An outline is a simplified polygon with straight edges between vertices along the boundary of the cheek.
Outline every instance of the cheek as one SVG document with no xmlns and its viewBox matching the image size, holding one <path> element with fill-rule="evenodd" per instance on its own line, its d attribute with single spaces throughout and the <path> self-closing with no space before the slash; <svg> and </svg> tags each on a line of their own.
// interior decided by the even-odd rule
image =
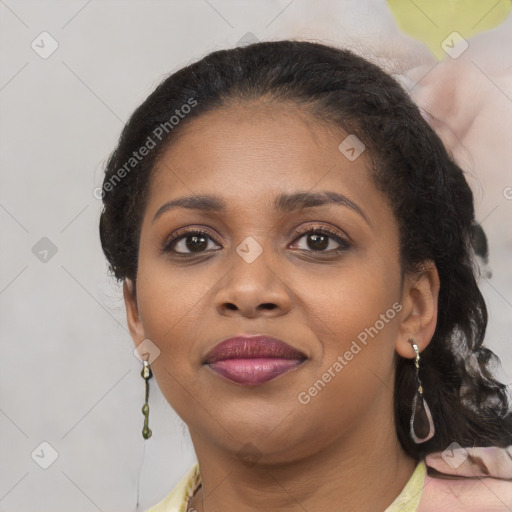
<svg viewBox="0 0 512 512">
<path fill-rule="evenodd" d="M 322 347 L 322 356 L 312 363 L 313 383 L 315 379 L 337 382 L 329 387 L 341 389 L 343 393 L 348 389 L 354 392 L 353 396 L 370 393 L 375 386 L 382 386 L 382 381 L 387 382 L 392 381 L 394 349 L 399 325 L 398 318 L 402 307 L 399 302 L 400 294 L 400 273 L 397 261 L 387 262 L 379 255 L 366 261 L 362 259 L 352 265 L 340 268 L 338 273 L 329 279 L 311 280 L 307 288 L 303 286 L 304 309 L 310 329 L 317 335 Z"/>
<path fill-rule="evenodd" d="M 160 350 L 160 354 L 152 364 L 152 369 L 160 388 L 171 405 L 179 412 L 183 386 L 188 389 L 192 373 L 197 370 L 193 367 L 199 356 L 199 347 L 201 340 L 208 339 L 211 334 L 207 332 L 206 322 L 200 322 L 200 311 L 208 295 L 208 291 L 216 282 L 210 272 L 205 272 L 199 280 L 195 272 L 187 271 L 186 267 L 181 268 L 173 267 L 163 258 L 146 258 L 142 257 L 139 261 L 137 292 L 139 311 L 145 334 Z"/>
<path fill-rule="evenodd" d="M 147 337 L 154 338 L 155 342 L 164 345 L 172 343 L 174 339 L 183 339 L 182 333 L 193 324 L 194 328 L 199 329 L 201 325 L 196 322 L 196 318 L 204 306 L 204 301 L 209 299 L 209 293 L 220 277 L 218 272 L 213 272 L 211 266 L 206 263 L 198 266 L 191 266 L 171 264 L 164 256 L 146 256 L 142 254 L 139 261 L 138 282 L 138 292 L 139 310 Z"/>
<path fill-rule="evenodd" d="M 400 297 L 400 275 L 397 261 L 387 262 L 379 256 L 373 259 L 367 258 L 352 262 L 326 274 L 314 276 L 302 275 L 295 281 L 304 304 L 304 309 L 310 320 L 315 321 L 319 330 L 323 327 L 326 334 L 331 333 L 335 339 L 344 340 L 357 337 L 359 333 L 372 326 L 380 319 L 380 315 L 392 308 L 385 320 L 396 318 L 396 309 L 393 305 Z"/>
<path fill-rule="evenodd" d="M 348 279 L 344 281 L 331 284 L 329 288 L 310 287 L 306 309 L 316 313 L 307 318 L 315 324 L 311 327 L 319 336 L 323 352 L 317 360 L 311 361 L 311 369 L 297 399 L 304 407 L 304 414 L 310 418 L 323 416 L 324 422 L 341 429 L 355 425 L 367 411 L 374 410 L 376 402 L 382 399 L 391 404 L 392 397 L 394 370 L 394 347 L 398 329 L 398 316 L 401 306 L 398 301 L 397 289 L 386 285 L 386 280 Z"/>
<path fill-rule="evenodd" d="M 138 285 L 138 295 L 139 311 L 145 334 L 161 351 L 152 364 L 152 371 L 160 389 L 170 405 L 182 419 L 188 420 L 192 411 L 190 405 L 191 396 L 197 396 L 194 381 L 194 376 L 197 369 L 193 367 L 198 358 L 200 341 L 211 336 L 203 322 L 199 322 L 200 312 L 209 290 L 215 282 L 210 273 L 203 275 L 204 279 L 197 279 L 195 275 L 185 269 L 172 269 L 170 265 L 154 260 L 150 263 L 142 259 L 139 264 Z"/>
</svg>

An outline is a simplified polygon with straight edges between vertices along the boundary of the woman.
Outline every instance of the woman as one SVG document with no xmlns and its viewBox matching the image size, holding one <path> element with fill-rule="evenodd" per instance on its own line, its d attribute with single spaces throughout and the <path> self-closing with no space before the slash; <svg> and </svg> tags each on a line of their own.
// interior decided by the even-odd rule
<svg viewBox="0 0 512 512">
<path fill-rule="evenodd" d="M 398 83 L 376 66 L 348 51 L 308 42 L 275 41 L 215 52 L 166 78 L 131 117 L 106 168 L 100 231 L 102 245 L 114 276 L 122 282 L 129 330 L 142 358 L 146 392 L 144 437 L 149 437 L 147 396 L 149 379 L 154 374 L 166 399 L 188 426 L 198 461 L 171 494 L 151 511 L 272 510 L 278 511 L 510 510 L 512 493 L 507 471 L 482 478 L 473 472 L 471 447 L 503 449 L 512 444 L 512 422 L 505 385 L 492 378 L 489 367 L 495 355 L 482 345 L 487 321 L 486 307 L 476 282 L 471 243 L 474 221 L 473 197 L 463 174 Z M 426 474 L 425 457 L 442 453 L 452 473 L 468 467 L 464 479 L 440 479 Z"/>
</svg>

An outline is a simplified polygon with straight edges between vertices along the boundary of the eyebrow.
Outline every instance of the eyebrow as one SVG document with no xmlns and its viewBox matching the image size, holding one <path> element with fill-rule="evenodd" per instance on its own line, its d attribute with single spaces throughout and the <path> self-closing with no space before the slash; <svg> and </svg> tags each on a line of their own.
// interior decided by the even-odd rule
<svg viewBox="0 0 512 512">
<path fill-rule="evenodd" d="M 358 205 L 344 195 L 330 191 L 322 191 L 318 192 L 299 192 L 291 194 L 284 193 L 277 196 L 274 202 L 274 208 L 283 213 L 288 213 L 314 207 L 334 204 L 350 208 L 357 213 L 371 226 L 369 219 Z M 152 222 L 154 223 L 161 215 L 173 209 L 182 208 L 218 213 L 225 213 L 228 208 L 227 204 L 224 200 L 217 196 L 206 194 L 201 195 L 187 196 L 178 198 L 167 202 L 160 207 L 155 214 Z"/>
</svg>

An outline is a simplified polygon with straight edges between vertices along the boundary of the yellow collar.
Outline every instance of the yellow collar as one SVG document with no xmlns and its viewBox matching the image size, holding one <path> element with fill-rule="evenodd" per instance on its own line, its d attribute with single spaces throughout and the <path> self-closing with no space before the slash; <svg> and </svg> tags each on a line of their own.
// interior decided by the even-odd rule
<svg viewBox="0 0 512 512">
<path fill-rule="evenodd" d="M 201 484 L 201 480 L 198 462 L 196 462 L 183 477 L 169 495 L 163 500 L 153 507 L 145 512 L 186 512 L 188 502 Z M 424 484 L 426 473 L 426 465 L 422 459 L 417 465 L 411 477 L 400 494 L 384 512 L 416 512 L 421 496 Z"/>
</svg>

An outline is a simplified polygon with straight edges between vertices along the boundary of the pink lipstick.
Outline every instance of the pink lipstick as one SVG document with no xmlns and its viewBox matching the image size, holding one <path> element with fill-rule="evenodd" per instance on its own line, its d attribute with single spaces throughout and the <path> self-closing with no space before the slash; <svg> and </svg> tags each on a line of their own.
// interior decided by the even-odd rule
<svg viewBox="0 0 512 512">
<path fill-rule="evenodd" d="M 307 359 L 305 354 L 295 349 L 281 340 L 263 335 L 254 336 L 239 336 L 227 339 L 216 345 L 207 355 L 204 362 L 213 371 L 223 377 L 239 384 L 253 386 L 267 382 L 299 366 Z"/>
</svg>

